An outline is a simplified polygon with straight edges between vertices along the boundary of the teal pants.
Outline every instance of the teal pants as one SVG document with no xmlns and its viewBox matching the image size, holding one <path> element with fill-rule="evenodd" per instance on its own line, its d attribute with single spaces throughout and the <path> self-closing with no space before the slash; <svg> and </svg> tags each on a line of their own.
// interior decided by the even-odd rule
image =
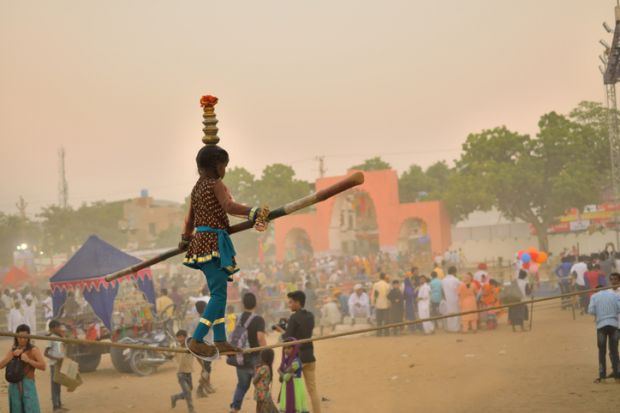
<svg viewBox="0 0 620 413">
<path fill-rule="evenodd" d="M 193 334 L 193 339 L 198 342 L 203 342 L 205 337 L 211 328 L 213 328 L 214 342 L 226 341 L 225 316 L 227 297 L 227 282 L 229 275 L 224 269 L 220 268 L 219 259 L 214 259 L 201 265 L 201 270 L 204 274 L 210 291 L 210 299 L 204 313 L 200 319 L 198 325 Z"/>
<path fill-rule="evenodd" d="M 28 378 L 24 378 L 21 383 L 9 383 L 8 394 L 9 392 L 9 413 L 40 413 L 40 407 L 35 382 Z"/>
</svg>

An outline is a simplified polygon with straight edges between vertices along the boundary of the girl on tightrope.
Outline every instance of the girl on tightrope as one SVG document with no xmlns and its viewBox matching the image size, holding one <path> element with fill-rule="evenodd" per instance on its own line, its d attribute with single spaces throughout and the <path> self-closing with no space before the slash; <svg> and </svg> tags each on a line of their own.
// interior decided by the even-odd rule
<svg viewBox="0 0 620 413">
<path fill-rule="evenodd" d="M 225 315 L 227 296 L 227 281 L 232 281 L 230 276 L 238 271 L 234 256 L 235 251 L 227 230 L 230 226 L 227 214 L 244 217 L 253 222 L 256 230 L 265 231 L 267 223 L 260 218 L 261 212 L 260 208 L 242 205 L 234 202 L 227 188 L 222 181 L 229 161 L 229 155 L 224 149 L 216 145 L 206 145 L 198 153 L 196 160 L 198 171 L 200 176 L 191 193 L 191 202 L 179 247 L 188 250 L 183 264 L 191 268 L 200 270 L 204 273 L 211 295 L 205 311 L 202 315 L 192 337 L 188 342 L 188 348 L 194 355 L 204 358 L 215 358 L 218 353 L 242 351 L 226 341 Z M 214 344 L 206 343 L 204 338 L 213 327 Z"/>
<path fill-rule="evenodd" d="M 302 363 L 299 357 L 299 345 L 283 347 L 281 364 L 278 371 L 280 375 L 280 381 L 282 384 L 279 399 L 279 411 L 282 413 L 308 413 L 308 407 L 305 394 L 305 387 L 302 375 Z M 290 337 L 284 341 L 295 341 L 295 338 Z"/>
</svg>

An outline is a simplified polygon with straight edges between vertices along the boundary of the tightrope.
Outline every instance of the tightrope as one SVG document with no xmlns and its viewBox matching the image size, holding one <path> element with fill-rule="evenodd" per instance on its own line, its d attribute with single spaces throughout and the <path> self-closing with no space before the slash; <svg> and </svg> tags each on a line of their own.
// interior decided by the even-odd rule
<svg viewBox="0 0 620 413">
<path fill-rule="evenodd" d="M 585 290 L 552 296 L 533 299 L 491 307 L 457 313 L 449 314 L 414 320 L 406 321 L 344 332 L 286 342 L 279 342 L 275 344 L 245 349 L 242 353 L 247 354 L 257 352 L 267 349 L 271 349 L 296 345 L 348 336 L 375 332 L 384 329 L 389 329 L 413 325 L 467 315 L 505 309 L 521 305 L 527 305 L 583 295 L 614 288 L 614 286 L 601 287 L 603 288 Z M 186 348 L 172 347 L 161 347 L 127 343 L 123 343 L 107 341 L 96 341 L 62 337 L 54 336 L 49 336 L 18 334 L 10 332 L 0 332 L 0 337 L 24 337 L 36 340 L 55 341 L 70 344 L 86 345 L 162 352 L 181 353 L 186 353 L 190 352 Z M 220 355 L 231 355 L 237 353 L 231 353 L 227 352 Z"/>
</svg>

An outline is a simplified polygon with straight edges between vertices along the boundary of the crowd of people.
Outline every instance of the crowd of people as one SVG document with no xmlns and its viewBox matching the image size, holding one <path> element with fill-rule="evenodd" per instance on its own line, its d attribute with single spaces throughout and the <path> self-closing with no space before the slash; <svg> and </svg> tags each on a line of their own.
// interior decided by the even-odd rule
<svg viewBox="0 0 620 413">
<path fill-rule="evenodd" d="M 494 276 L 483 262 L 473 270 L 456 267 L 451 260 L 433 259 L 425 272 L 401 257 L 378 254 L 370 257 L 333 257 L 313 258 L 259 266 L 234 275 L 236 281 L 228 284 L 229 299 L 226 317 L 226 331 L 233 341 L 241 329 L 247 339 L 246 347 L 263 347 L 269 331 L 278 331 L 281 340 L 311 338 L 315 333 L 328 334 L 341 326 L 349 330 L 359 324 L 381 326 L 443 315 L 443 320 L 417 322 L 377 330 L 377 336 L 412 334 L 434 334 L 439 330 L 451 333 L 475 333 L 482 329 L 493 330 L 498 327 L 498 317 L 505 312 L 512 331 L 525 331 L 530 309 L 523 303 L 531 297 L 540 280 L 516 263 L 509 279 Z M 616 289 L 562 300 L 563 308 L 575 308 L 596 317 L 599 354 L 599 381 L 611 376 L 618 379 L 618 350 L 620 302 L 620 260 L 616 254 L 607 251 L 597 254 L 560 256 L 556 265 L 548 267 L 561 293 L 585 290 L 614 284 Z M 316 360 L 311 343 L 284 348 L 279 368 L 273 370 L 274 354 L 272 349 L 254 353 L 238 362 L 229 362 L 236 369 L 238 381 L 230 406 L 231 412 L 240 411 L 246 393 L 254 385 L 258 412 L 288 411 L 292 408 L 321 412 L 316 380 Z M 173 331 L 181 346 L 195 328 L 210 296 L 209 289 L 186 275 L 159 278 L 160 289 L 153 313 L 163 320 L 162 328 Z M 44 294 L 27 287 L 16 291 L 4 290 L 0 296 L 0 304 L 6 310 L 9 330 L 25 334 L 43 329 L 35 313 L 42 313 L 50 335 L 65 336 L 64 325 L 53 318 L 51 292 Z M 28 364 L 23 380 L 25 397 L 19 401 L 37 411 L 38 401 L 33 379 L 35 370 L 44 370 L 47 363 L 53 369 L 66 354 L 64 346 L 54 343 L 41 352 L 26 339 L 17 338 L 0 365 L 5 367 L 16 357 Z M 185 399 L 189 412 L 193 411 L 191 375 L 195 358 L 178 354 L 178 381 L 182 392 L 171 396 L 171 407 Z M 211 382 L 211 362 L 199 361 L 200 371 L 196 397 L 206 397 L 215 390 Z M 60 387 L 51 373 L 53 411 L 65 411 L 60 399 Z M 279 377 L 281 385 L 279 394 L 272 394 L 272 382 Z M 608 377 L 604 358 L 609 353 L 613 371 Z M 9 386 L 10 403 L 14 403 L 14 386 Z M 514 304 L 507 310 L 495 309 L 501 304 Z"/>
</svg>

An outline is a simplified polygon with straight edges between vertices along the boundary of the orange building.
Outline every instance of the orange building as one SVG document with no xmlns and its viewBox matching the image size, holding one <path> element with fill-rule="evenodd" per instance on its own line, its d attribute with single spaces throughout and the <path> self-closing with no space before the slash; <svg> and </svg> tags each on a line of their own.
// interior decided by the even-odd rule
<svg viewBox="0 0 620 413">
<path fill-rule="evenodd" d="M 299 213 L 284 217 L 274 222 L 275 229 L 276 257 L 279 261 L 307 254 L 357 254 L 361 255 L 379 251 L 394 253 L 407 251 L 422 254 L 443 253 L 451 243 L 451 230 L 450 219 L 442 203 L 438 201 L 403 203 L 399 202 L 398 179 L 396 171 L 390 170 L 365 172 L 365 184 L 318 204 L 309 213 Z M 320 190 L 335 183 L 344 177 L 333 177 L 319 178 L 316 182 L 316 191 Z M 348 176 L 356 171 L 348 171 Z"/>
</svg>

